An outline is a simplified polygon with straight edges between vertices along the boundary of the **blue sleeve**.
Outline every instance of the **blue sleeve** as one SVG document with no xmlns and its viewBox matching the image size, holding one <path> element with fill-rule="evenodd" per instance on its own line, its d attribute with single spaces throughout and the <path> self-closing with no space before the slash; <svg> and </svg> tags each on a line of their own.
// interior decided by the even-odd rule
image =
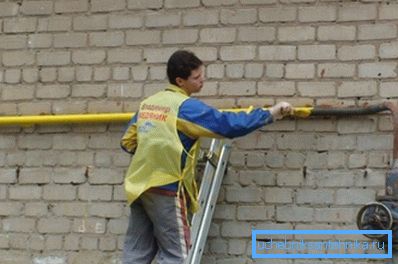
<svg viewBox="0 0 398 264">
<path fill-rule="evenodd" d="M 137 113 L 135 113 L 129 122 L 127 126 L 127 128 L 132 125 L 136 123 L 137 122 L 138 114 L 138 110 Z"/>
<path fill-rule="evenodd" d="M 135 151 L 137 144 L 137 129 L 136 125 L 137 119 L 138 114 L 135 114 L 132 118 L 128 124 L 123 136 L 120 142 L 121 148 L 125 151 L 131 154 L 133 154 Z"/>
<path fill-rule="evenodd" d="M 273 122 L 272 116 L 268 110 L 264 110 L 260 108 L 254 110 L 249 113 L 243 112 L 222 112 L 215 108 L 211 107 L 199 100 L 193 98 L 189 98 L 181 105 L 178 118 L 194 125 L 192 131 L 196 131 L 198 137 L 202 136 L 200 131 L 206 130 L 223 137 L 232 138 L 243 136 L 265 125 Z M 189 131 L 191 134 L 196 132 Z"/>
</svg>

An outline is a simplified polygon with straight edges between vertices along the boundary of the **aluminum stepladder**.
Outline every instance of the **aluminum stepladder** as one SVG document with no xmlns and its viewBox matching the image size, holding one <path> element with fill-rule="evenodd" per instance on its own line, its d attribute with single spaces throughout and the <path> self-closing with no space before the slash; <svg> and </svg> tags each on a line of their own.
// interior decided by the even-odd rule
<svg viewBox="0 0 398 264">
<path fill-rule="evenodd" d="M 207 161 L 205 167 L 199 191 L 199 200 L 200 208 L 198 212 L 194 214 L 192 219 L 191 234 L 192 247 L 190 249 L 185 264 L 199 264 L 203 253 L 212 218 L 218 197 L 219 192 L 226 169 L 231 150 L 231 144 L 229 140 L 213 139 L 208 152 L 205 157 Z"/>
</svg>

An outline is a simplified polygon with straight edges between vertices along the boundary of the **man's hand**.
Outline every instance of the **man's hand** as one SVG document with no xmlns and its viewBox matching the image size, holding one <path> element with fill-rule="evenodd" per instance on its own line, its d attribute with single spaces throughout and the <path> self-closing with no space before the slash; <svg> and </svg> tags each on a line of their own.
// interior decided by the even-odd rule
<svg viewBox="0 0 398 264">
<path fill-rule="evenodd" d="M 291 115 L 293 112 L 293 108 L 290 103 L 284 102 L 280 102 L 270 108 L 269 110 L 274 120 L 279 120 L 286 116 Z"/>
</svg>

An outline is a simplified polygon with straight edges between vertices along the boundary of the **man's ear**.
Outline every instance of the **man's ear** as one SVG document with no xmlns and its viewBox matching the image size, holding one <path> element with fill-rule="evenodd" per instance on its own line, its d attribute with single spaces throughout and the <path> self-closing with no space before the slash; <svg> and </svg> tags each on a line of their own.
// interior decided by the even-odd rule
<svg viewBox="0 0 398 264">
<path fill-rule="evenodd" d="M 176 82 L 177 86 L 182 87 L 183 87 L 184 81 L 185 80 L 180 77 L 176 77 Z"/>
</svg>

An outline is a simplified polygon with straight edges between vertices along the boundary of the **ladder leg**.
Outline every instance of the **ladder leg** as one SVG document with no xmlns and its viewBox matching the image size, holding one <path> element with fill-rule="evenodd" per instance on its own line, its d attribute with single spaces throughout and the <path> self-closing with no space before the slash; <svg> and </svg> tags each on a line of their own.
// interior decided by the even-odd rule
<svg viewBox="0 0 398 264">
<path fill-rule="evenodd" d="M 207 237 L 210 227 L 212 218 L 217 200 L 222 181 L 224 175 L 231 150 L 231 145 L 227 143 L 222 145 L 221 144 L 221 148 L 218 160 L 217 159 L 216 167 L 208 171 L 209 174 L 204 174 L 211 180 L 205 184 L 205 188 L 209 190 L 203 190 L 203 195 L 207 195 L 207 199 L 204 199 L 204 203 L 202 206 L 200 214 L 197 216 L 197 220 L 192 225 L 195 234 L 193 234 L 192 247 L 189 252 L 186 264 L 199 264 L 202 256 Z M 213 166 L 211 161 L 209 160 L 206 165 Z M 202 190 L 203 181 L 208 179 L 203 178 L 201 188 Z"/>
<path fill-rule="evenodd" d="M 200 207 L 198 211 L 193 216 L 191 226 L 191 230 L 192 248 L 195 242 L 198 231 L 203 214 L 205 205 L 208 199 L 211 186 L 216 168 L 207 160 L 205 167 L 202 179 L 198 198 Z M 213 139 L 210 146 L 209 151 L 210 153 L 215 152 L 219 149 L 222 142 L 218 139 Z"/>
</svg>

